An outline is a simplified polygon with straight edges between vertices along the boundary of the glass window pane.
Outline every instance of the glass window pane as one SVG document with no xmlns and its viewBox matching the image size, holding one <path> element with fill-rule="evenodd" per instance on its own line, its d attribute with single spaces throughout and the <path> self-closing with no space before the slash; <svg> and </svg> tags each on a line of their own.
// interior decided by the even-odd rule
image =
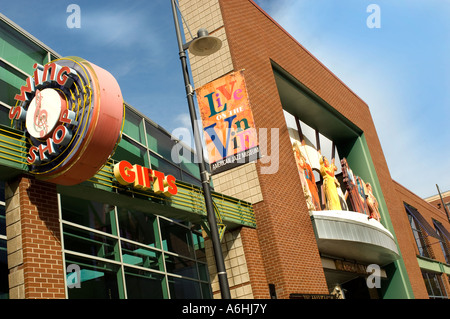
<svg viewBox="0 0 450 319">
<path fill-rule="evenodd" d="M 207 281 L 209 281 L 209 277 L 208 268 L 207 264 L 201 263 L 197 263 L 199 272 L 200 280 Z"/>
<path fill-rule="evenodd" d="M 191 232 L 186 228 L 172 222 L 164 219 L 160 219 L 161 234 L 163 242 L 163 249 L 174 253 L 192 258 L 194 258 L 194 250 L 192 240 Z"/>
<path fill-rule="evenodd" d="M 115 219 L 114 206 L 93 201 L 89 201 L 64 195 L 62 195 L 61 198 L 62 212 L 62 216 L 64 220 L 72 222 L 101 231 L 114 234 L 116 233 L 115 228 Z"/>
<path fill-rule="evenodd" d="M 183 173 L 182 181 L 196 186 L 201 187 L 201 183 L 200 180 L 196 179 L 188 174 L 187 173 Z"/>
<path fill-rule="evenodd" d="M 181 180 L 181 170 L 177 167 L 171 164 L 167 161 L 158 156 L 154 155 L 150 153 L 151 159 L 151 168 L 158 171 L 162 172 L 166 175 L 172 175 L 177 179 Z"/>
<path fill-rule="evenodd" d="M 0 206 L 0 235 L 2 235 L 6 236 L 6 223 L 5 210 L 5 206 L 1 205 Z"/>
<path fill-rule="evenodd" d="M 124 263 L 156 270 L 164 271 L 164 267 L 162 263 L 161 256 L 160 252 L 149 249 L 142 246 L 123 241 L 122 242 L 122 258 Z"/>
<path fill-rule="evenodd" d="M 17 31 L 13 30 L 3 23 L 0 26 L 0 46 L 2 49 L 2 58 L 13 64 L 27 73 L 31 75 L 33 72 L 33 66 L 35 62 L 42 64 L 47 54 L 45 50 L 27 39 Z"/>
<path fill-rule="evenodd" d="M 165 254 L 165 260 L 167 272 L 187 277 L 198 279 L 198 275 L 196 265 L 194 261 L 186 259 L 181 257 L 175 256 L 169 254 Z"/>
<path fill-rule="evenodd" d="M 75 256 L 66 254 L 66 266 L 73 264 L 79 266 L 80 272 L 80 288 L 68 288 L 68 295 L 69 299 L 118 299 L 120 295 L 119 289 L 122 285 L 117 284 L 122 282 L 119 270 L 120 270 L 120 266 L 95 260 Z M 73 280 L 73 273 L 66 274 L 68 285 L 77 282 Z"/>
<path fill-rule="evenodd" d="M 201 287 L 203 296 L 203 299 L 210 299 L 214 298 L 212 296 L 211 287 L 209 283 L 200 283 Z"/>
<path fill-rule="evenodd" d="M 156 219 L 155 215 L 146 214 L 139 212 L 129 210 L 125 208 L 118 208 L 118 215 L 120 235 L 122 237 L 131 240 L 153 247 L 160 247 L 157 243 L 156 237 L 158 239 Z"/>
<path fill-rule="evenodd" d="M 1 85 L 0 96 L 0 100 L 10 106 L 15 106 L 16 102 L 13 97 L 20 92 L 20 87 L 25 84 L 26 76 L 16 70 L 12 68 L 8 65 L 1 61 L 0 62 L 0 69 L 2 70 L 0 73 L 0 81 Z"/>
<path fill-rule="evenodd" d="M 198 162 L 197 157 L 194 155 L 195 154 L 186 148 L 184 146 L 180 151 L 179 156 L 181 163 L 181 168 L 195 177 L 199 179 L 200 179 L 200 176 Z"/>
<path fill-rule="evenodd" d="M 7 253 L 6 240 L 0 240 L 0 299 L 8 299 L 9 297 L 9 290 L 8 275 L 9 271 L 8 270 L 7 257 Z"/>
<path fill-rule="evenodd" d="M 192 234 L 195 253 L 197 261 L 201 261 L 206 262 L 206 256 L 204 239 L 202 235 L 194 232 Z"/>
<path fill-rule="evenodd" d="M 124 133 L 131 137 L 137 141 L 145 145 L 145 139 L 143 126 L 142 117 L 141 117 L 128 108 L 126 108 L 125 112 Z"/>
<path fill-rule="evenodd" d="M 128 299 L 162 299 L 166 298 L 164 292 L 166 289 L 163 287 L 165 286 L 164 275 L 154 273 L 128 267 L 125 267 L 125 276 L 127 291 L 127 295 Z"/>
<path fill-rule="evenodd" d="M 178 163 L 179 162 L 178 158 L 172 158 L 172 149 L 175 144 L 175 141 L 171 139 L 171 137 L 160 130 L 154 126 L 147 122 L 146 123 L 146 128 L 147 134 L 148 146 L 153 152 L 157 153 L 166 159 L 172 162 Z"/>
<path fill-rule="evenodd" d="M 201 283 L 185 279 L 168 276 L 169 282 L 170 295 L 172 299 L 198 299 L 202 298 L 200 284 Z"/>
<path fill-rule="evenodd" d="M 5 202 L 5 183 L 4 181 L 0 181 L 0 201 Z"/>
<path fill-rule="evenodd" d="M 11 122 L 11 121 L 9 118 L 9 109 L 8 109 L 2 105 L 0 105 L 0 123 L 1 125 L 5 125 L 10 126 Z M 0 89 L 0 101 L 2 101 L 1 94 L 2 94 Z"/>
<path fill-rule="evenodd" d="M 116 260 L 120 260 L 117 251 L 117 239 L 111 238 L 104 236 L 68 225 L 63 225 L 64 243 L 64 247 L 65 249 L 107 259 Z"/>
<path fill-rule="evenodd" d="M 142 146 L 131 140 L 124 135 L 118 146 L 112 158 L 117 161 L 126 160 L 132 164 L 138 164 L 147 167 L 149 166 L 148 158 L 146 149 Z"/>
</svg>

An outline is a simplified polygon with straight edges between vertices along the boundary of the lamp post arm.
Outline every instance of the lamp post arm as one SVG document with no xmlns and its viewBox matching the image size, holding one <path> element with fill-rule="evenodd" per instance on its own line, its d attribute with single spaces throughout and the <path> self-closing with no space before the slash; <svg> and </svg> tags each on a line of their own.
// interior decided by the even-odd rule
<svg viewBox="0 0 450 319">
<path fill-rule="evenodd" d="M 195 144 L 199 167 L 207 214 L 207 218 L 210 229 L 211 240 L 212 242 L 216 265 L 221 293 L 222 299 L 231 299 L 227 276 L 226 270 L 223 257 L 219 234 L 217 227 L 217 222 L 214 210 L 209 181 L 208 173 L 205 166 L 203 152 L 202 143 L 197 123 L 197 117 L 194 105 L 193 94 L 194 93 L 190 81 L 186 58 L 186 45 L 183 45 L 178 17 L 177 13 L 175 0 L 171 0 L 173 16 L 179 51 L 179 55 L 181 63 L 189 109 Z"/>
</svg>

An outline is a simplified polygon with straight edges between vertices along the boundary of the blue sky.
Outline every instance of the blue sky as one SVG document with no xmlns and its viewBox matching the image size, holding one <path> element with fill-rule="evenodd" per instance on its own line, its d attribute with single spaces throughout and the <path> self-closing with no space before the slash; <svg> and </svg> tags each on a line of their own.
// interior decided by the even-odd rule
<svg viewBox="0 0 450 319">
<path fill-rule="evenodd" d="M 444 0 L 340 0 L 255 0 L 262 8 L 369 105 L 391 174 L 394 179 L 421 197 L 436 194 L 436 184 L 444 191 L 450 190 L 450 130 L 448 125 L 450 117 L 450 21 L 450 1 Z M 125 100 L 145 115 L 171 132 L 178 127 L 189 127 L 186 101 L 170 4 L 170 0 L 134 1 L 82 1 L 76 0 L 42 1 L 0 1 L 0 12 L 47 45 L 62 56 L 74 55 L 82 57 L 110 71 L 118 80 Z M 65 11 L 72 2 L 81 8 L 81 28 L 68 28 L 66 22 L 71 13 Z M 371 13 L 366 10 L 370 4 L 377 4 L 380 10 L 380 28 L 369 28 L 365 22 Z"/>
</svg>

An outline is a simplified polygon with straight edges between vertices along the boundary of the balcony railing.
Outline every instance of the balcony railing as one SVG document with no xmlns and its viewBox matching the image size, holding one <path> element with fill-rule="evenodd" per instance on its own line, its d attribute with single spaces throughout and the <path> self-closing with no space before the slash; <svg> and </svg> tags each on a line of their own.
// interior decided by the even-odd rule
<svg viewBox="0 0 450 319">
<path fill-rule="evenodd" d="M 369 264 L 375 263 L 381 266 L 388 264 L 399 258 L 399 254 L 396 242 L 393 236 L 381 223 L 374 219 L 368 219 L 367 215 L 350 211 L 313 211 L 311 215 L 319 250 L 324 255 L 352 260 L 362 263 Z"/>
</svg>

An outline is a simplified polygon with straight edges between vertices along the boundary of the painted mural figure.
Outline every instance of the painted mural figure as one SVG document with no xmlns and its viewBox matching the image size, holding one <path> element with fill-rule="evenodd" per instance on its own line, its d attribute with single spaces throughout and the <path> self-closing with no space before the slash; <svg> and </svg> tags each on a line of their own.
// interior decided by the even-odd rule
<svg viewBox="0 0 450 319">
<path fill-rule="evenodd" d="M 337 179 L 338 178 L 335 178 L 335 182 L 337 186 L 337 190 L 340 201 L 341 206 L 342 210 L 349 210 L 348 206 L 346 202 L 346 196 L 343 192 L 339 182 Z"/>
<path fill-rule="evenodd" d="M 320 160 L 320 172 L 323 178 L 323 182 L 324 190 L 326 201 L 326 208 L 329 210 L 342 210 L 339 198 L 335 181 L 335 172 L 338 168 L 332 163 L 330 164 L 328 160 L 325 156 L 322 156 Z"/>
<path fill-rule="evenodd" d="M 341 160 L 341 163 L 344 177 L 344 181 L 346 185 L 347 192 L 354 211 L 365 214 L 367 214 L 363 199 L 361 197 L 358 188 L 356 178 L 349 166 L 345 158 Z"/>
<path fill-rule="evenodd" d="M 378 221 L 380 221 L 381 218 L 378 207 L 378 203 L 372 191 L 372 187 L 370 183 L 366 183 L 366 188 L 368 192 L 367 199 L 367 203 L 369 210 L 369 214 L 370 212 L 369 218 L 373 218 L 377 220 Z"/>
<path fill-rule="evenodd" d="M 358 193 L 360 199 L 364 206 L 364 213 L 367 215 L 369 215 L 369 210 L 367 204 L 367 193 L 365 183 L 362 179 L 361 177 L 357 176 L 355 177 Z"/>
<path fill-rule="evenodd" d="M 320 210 L 320 204 L 318 192 L 315 180 L 311 166 L 307 162 L 300 150 L 299 143 L 295 141 L 293 148 L 298 169 L 302 185 L 303 190 L 308 207 L 309 210 Z"/>
</svg>

